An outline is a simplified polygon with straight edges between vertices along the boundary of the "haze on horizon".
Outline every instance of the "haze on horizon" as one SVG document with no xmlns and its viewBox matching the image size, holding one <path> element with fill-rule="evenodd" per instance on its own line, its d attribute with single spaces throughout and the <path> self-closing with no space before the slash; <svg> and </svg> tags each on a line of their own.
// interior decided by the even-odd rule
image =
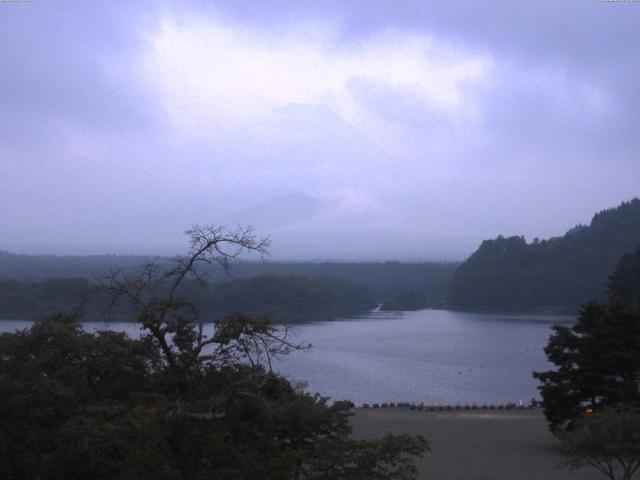
<svg viewBox="0 0 640 480">
<path fill-rule="evenodd" d="M 544 238 L 562 234 L 577 223 L 588 223 L 595 212 L 640 195 L 640 54 L 640 3 L 568 0 L 560 2 L 384 1 L 294 1 L 144 2 L 32 2 L 0 3 L 0 249 L 20 253 L 178 253 L 187 246 L 181 232 L 195 223 L 254 224 L 259 234 L 271 235 L 273 259 L 464 259 L 483 239 L 502 234 Z"/>
</svg>

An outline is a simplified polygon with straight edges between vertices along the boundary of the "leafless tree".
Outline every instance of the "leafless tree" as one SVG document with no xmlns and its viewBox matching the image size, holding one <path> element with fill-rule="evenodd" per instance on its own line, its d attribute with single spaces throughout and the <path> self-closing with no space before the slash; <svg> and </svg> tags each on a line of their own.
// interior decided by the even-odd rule
<svg viewBox="0 0 640 480">
<path fill-rule="evenodd" d="M 223 364 L 243 360 L 251 364 L 262 363 L 271 371 L 273 356 L 288 353 L 293 350 L 306 347 L 290 342 L 287 327 L 277 327 L 264 319 L 253 319 L 241 314 L 234 315 L 225 319 L 211 319 L 208 323 L 194 303 L 180 297 L 180 288 L 188 278 L 193 278 L 203 282 L 200 269 L 204 265 L 217 265 L 227 272 L 235 259 L 246 253 L 256 253 L 263 257 L 268 254 L 269 238 L 258 238 L 251 228 L 238 227 L 233 231 L 220 226 L 195 226 L 184 233 L 190 238 L 190 249 L 186 255 L 174 258 L 168 267 L 157 262 L 150 262 L 132 271 L 119 270 L 111 272 L 104 287 L 111 297 L 111 307 L 124 299 L 133 305 L 137 318 L 149 339 L 158 345 L 168 368 L 182 368 L 214 363 Z M 211 324 L 211 332 L 207 334 L 204 327 L 207 323 Z"/>
</svg>

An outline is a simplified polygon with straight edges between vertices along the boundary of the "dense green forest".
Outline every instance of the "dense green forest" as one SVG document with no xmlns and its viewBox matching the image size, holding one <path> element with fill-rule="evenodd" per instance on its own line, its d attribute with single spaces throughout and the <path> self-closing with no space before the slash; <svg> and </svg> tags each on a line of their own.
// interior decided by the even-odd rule
<svg viewBox="0 0 640 480">
<path fill-rule="evenodd" d="M 377 304 L 366 288 L 346 280 L 326 277 L 264 276 L 243 278 L 210 283 L 192 280 L 182 284 L 179 295 L 195 305 L 212 320 L 236 312 L 270 316 L 274 321 L 295 322 L 332 319 L 337 316 L 347 316 L 374 309 Z M 110 308 L 110 297 L 96 285 L 90 283 L 85 279 L 48 279 L 37 282 L 9 280 L 0 281 L 0 318 L 43 319 L 49 312 L 62 311 L 81 313 L 86 320 L 125 320 L 131 318 L 131 310 L 126 305 L 119 305 L 116 309 Z"/>
<path fill-rule="evenodd" d="M 48 279 L 37 282 L 30 282 L 14 280 L 0 280 L 0 319 L 16 319 L 35 320 L 45 318 L 49 313 L 62 311 L 77 313 L 92 293 L 92 287 L 86 279 L 78 278 L 72 279 Z M 106 306 L 104 300 L 102 306 Z"/>
<path fill-rule="evenodd" d="M 602 211 L 596 214 L 588 226 L 578 225 L 567 232 L 565 236 L 527 243 L 523 237 L 504 237 L 483 241 L 477 251 L 457 269 L 451 281 L 448 296 L 450 306 L 458 308 L 537 308 L 560 311 L 577 309 L 577 306 L 593 299 L 602 300 L 606 292 L 607 279 L 621 256 L 636 249 L 640 243 L 640 199 L 634 199 L 615 208 Z"/>
<path fill-rule="evenodd" d="M 232 264 L 228 273 L 214 268 L 203 268 L 202 278 L 206 279 L 207 287 L 201 292 L 195 287 L 188 292 L 188 297 L 215 314 L 239 310 L 264 313 L 294 321 L 309 321 L 317 314 L 321 317 L 347 315 L 374 308 L 379 303 L 390 309 L 415 309 L 443 305 L 446 298 L 446 289 L 457 264 L 428 262 L 420 263 L 385 262 L 381 263 L 298 263 L 245 262 Z M 129 270 L 153 260 L 167 267 L 172 263 L 169 258 L 154 259 L 138 256 L 29 256 L 0 252 L 0 318 L 38 318 L 50 311 L 67 310 L 73 308 L 114 269 Z M 96 306 L 89 306 L 89 312 L 95 318 L 100 312 Z"/>
<path fill-rule="evenodd" d="M 113 269 L 132 268 L 153 260 L 155 257 L 150 257 L 130 255 L 66 255 L 62 256 L 52 255 L 23 255 L 0 250 L 0 280 L 10 279 L 36 281 L 52 278 L 84 278 L 92 280 L 101 279 Z"/>
<path fill-rule="evenodd" d="M 366 288 L 346 280 L 326 277 L 274 276 L 262 275 L 262 276 L 223 281 L 212 285 L 203 304 L 205 311 L 226 313 L 241 311 L 251 314 L 266 314 L 274 318 L 294 319 L 299 315 L 310 315 L 327 313 L 333 315 L 348 315 L 373 309 L 377 306 L 375 300 Z"/>
</svg>

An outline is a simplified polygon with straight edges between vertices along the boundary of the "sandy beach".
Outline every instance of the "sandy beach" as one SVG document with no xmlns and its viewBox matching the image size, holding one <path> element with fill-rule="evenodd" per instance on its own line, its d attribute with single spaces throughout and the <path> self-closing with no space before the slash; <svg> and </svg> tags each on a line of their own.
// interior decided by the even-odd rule
<svg viewBox="0 0 640 480">
<path fill-rule="evenodd" d="M 466 411 L 448 411 L 438 412 L 411 410 L 407 408 L 364 409 L 358 408 L 352 418 L 353 433 L 356 438 L 374 438 L 388 433 L 422 434 L 431 444 L 432 451 L 419 460 L 419 479 L 442 480 L 593 480 L 605 478 L 593 468 L 584 468 L 574 471 L 558 466 L 561 460 L 558 450 L 558 443 L 549 432 L 542 412 L 538 410 Z"/>
</svg>

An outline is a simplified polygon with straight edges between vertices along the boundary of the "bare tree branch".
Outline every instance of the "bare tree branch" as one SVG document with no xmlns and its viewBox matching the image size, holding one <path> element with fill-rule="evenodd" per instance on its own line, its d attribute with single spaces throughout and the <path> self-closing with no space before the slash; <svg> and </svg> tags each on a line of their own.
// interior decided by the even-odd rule
<svg viewBox="0 0 640 480">
<path fill-rule="evenodd" d="M 246 253 L 257 253 L 262 257 L 268 254 L 269 238 L 258 238 L 251 227 L 247 228 L 238 227 L 234 230 L 227 230 L 222 226 L 195 226 L 185 232 L 191 242 L 187 255 L 174 258 L 170 267 L 163 266 L 157 261 L 149 262 L 132 272 L 117 270 L 110 272 L 104 289 L 112 295 L 111 310 L 121 299 L 127 299 L 137 311 L 137 318 L 149 335 L 159 346 L 169 367 L 176 368 L 187 362 L 222 364 L 231 360 L 240 358 L 252 365 L 260 364 L 260 358 L 265 358 L 269 372 L 273 369 L 272 361 L 274 356 L 283 355 L 295 350 L 309 348 L 305 345 L 296 345 L 288 339 L 289 332 L 287 328 L 277 328 L 264 320 L 255 320 L 243 315 L 235 315 L 221 321 L 213 322 L 213 333 L 209 336 L 205 335 L 204 320 L 195 305 L 179 298 L 180 288 L 187 278 L 192 277 L 205 284 L 199 272 L 199 265 L 217 264 L 227 271 L 232 261 Z"/>
</svg>

